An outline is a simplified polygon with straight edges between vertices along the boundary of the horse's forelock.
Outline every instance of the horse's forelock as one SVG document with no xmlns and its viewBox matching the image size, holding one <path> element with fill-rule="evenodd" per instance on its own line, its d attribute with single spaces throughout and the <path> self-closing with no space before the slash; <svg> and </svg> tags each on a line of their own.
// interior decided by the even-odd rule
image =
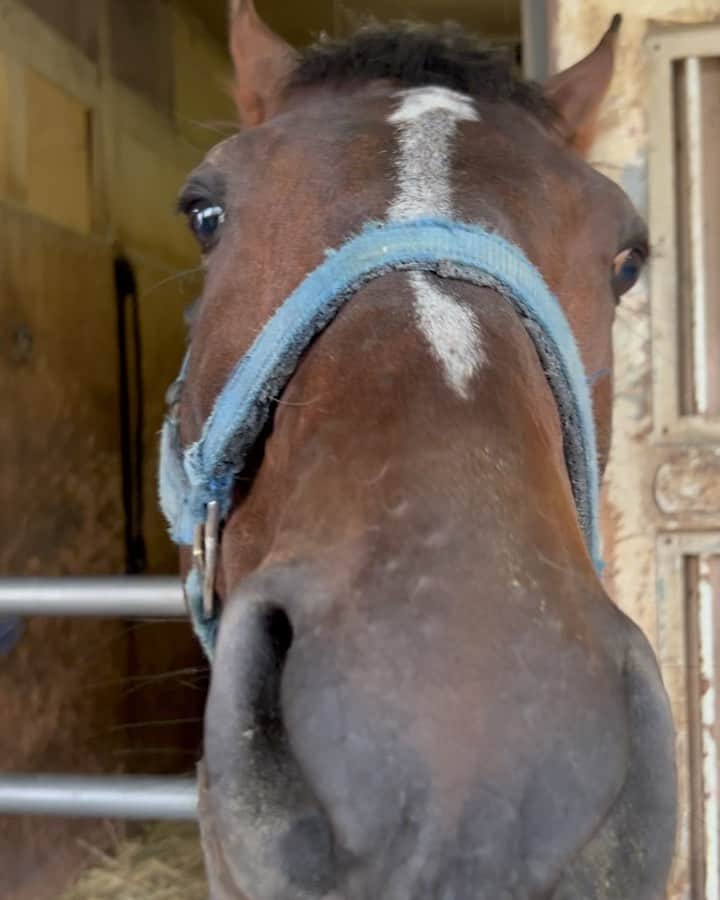
<svg viewBox="0 0 720 900">
<path fill-rule="evenodd" d="M 290 82 L 290 87 L 380 79 L 392 80 L 405 87 L 438 86 L 460 91 L 480 99 L 511 102 L 524 108 L 546 124 L 555 121 L 555 113 L 539 85 L 522 79 L 516 72 L 512 61 L 507 54 L 469 35 L 458 26 L 451 24 L 435 27 L 401 23 L 382 25 L 373 23 L 360 28 L 350 38 L 334 39 L 324 36 L 302 52 Z"/>
</svg>

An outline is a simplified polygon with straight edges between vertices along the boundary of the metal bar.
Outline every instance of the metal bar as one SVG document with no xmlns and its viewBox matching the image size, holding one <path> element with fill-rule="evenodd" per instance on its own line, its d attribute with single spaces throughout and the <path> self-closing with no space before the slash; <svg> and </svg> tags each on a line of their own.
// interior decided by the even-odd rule
<svg viewBox="0 0 720 900">
<path fill-rule="evenodd" d="M 111 618 L 183 618 L 187 616 L 180 581 L 175 577 L 111 576 L 107 577 L 74 577 L 40 578 L 30 577 L 0 578 L 0 615 L 30 615 Z"/>
<path fill-rule="evenodd" d="M 167 777 L 95 776 L 44 775 L 0 775 L 0 814 L 13 814 L 158 820 L 193 820 L 197 818 L 197 788 L 194 779 Z"/>
<path fill-rule="evenodd" d="M 524 76 L 533 80 L 542 81 L 550 76 L 550 27 L 547 0 L 522 0 L 521 5 L 523 72 Z"/>
</svg>

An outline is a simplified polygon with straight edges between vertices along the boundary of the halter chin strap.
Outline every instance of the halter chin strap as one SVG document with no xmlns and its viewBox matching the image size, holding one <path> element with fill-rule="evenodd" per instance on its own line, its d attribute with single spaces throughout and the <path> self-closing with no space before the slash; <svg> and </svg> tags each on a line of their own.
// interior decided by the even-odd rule
<svg viewBox="0 0 720 900">
<path fill-rule="evenodd" d="M 211 658 L 217 622 L 208 604 L 208 582 L 212 583 L 217 531 L 230 511 L 235 480 L 268 419 L 275 401 L 291 378 L 303 352 L 361 286 L 388 272 L 402 270 L 423 271 L 497 290 L 514 306 L 534 343 L 557 404 L 563 433 L 564 453 L 579 521 L 596 567 L 601 568 L 598 517 L 598 472 L 595 432 L 589 388 L 574 337 L 560 305 L 537 270 L 517 246 L 485 228 L 444 219 L 425 218 L 386 224 L 371 224 L 337 250 L 328 251 L 325 260 L 310 273 L 274 313 L 235 368 L 217 398 L 198 441 L 185 449 L 180 446 L 175 417 L 168 417 L 163 427 L 160 466 L 160 501 L 175 543 L 194 546 L 195 565 L 185 586 L 195 631 Z M 185 361 L 179 380 L 184 379 Z"/>
</svg>

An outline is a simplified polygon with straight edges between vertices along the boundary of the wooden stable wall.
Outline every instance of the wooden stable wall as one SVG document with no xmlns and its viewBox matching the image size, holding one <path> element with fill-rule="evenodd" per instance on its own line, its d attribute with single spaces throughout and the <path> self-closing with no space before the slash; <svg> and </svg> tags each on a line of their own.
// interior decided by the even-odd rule
<svg viewBox="0 0 720 900">
<path fill-rule="evenodd" d="M 173 572 L 177 563 L 157 509 L 155 480 L 157 434 L 161 421 L 164 391 L 176 372 L 184 344 L 183 309 L 198 289 L 196 269 L 197 252 L 183 222 L 173 218 L 174 199 L 185 176 L 208 147 L 233 128 L 225 50 L 187 10 L 156 0 L 1 0 L 0 15 L 0 385 L 4 402 L 0 425 L 0 569 L 2 575 L 122 574 L 124 567 L 113 253 L 120 248 L 135 266 L 139 282 L 146 400 L 145 528 L 150 572 Z M 166 679 L 163 673 L 202 664 L 187 625 L 132 626 L 121 623 L 33 619 L 20 645 L 0 662 L 0 769 L 7 771 L 174 771 L 193 768 L 203 697 L 202 685 L 194 675 Z M 64 880 L 85 856 L 76 838 L 103 843 L 108 835 L 98 824 L 0 818 L 0 892 L 6 900 L 38 900 L 57 896 Z M 143 726 L 151 720 L 182 720 L 174 725 Z"/>
</svg>

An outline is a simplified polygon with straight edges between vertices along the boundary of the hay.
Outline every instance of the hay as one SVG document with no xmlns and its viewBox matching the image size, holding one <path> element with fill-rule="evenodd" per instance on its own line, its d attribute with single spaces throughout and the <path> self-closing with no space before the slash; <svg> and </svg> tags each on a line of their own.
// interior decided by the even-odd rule
<svg viewBox="0 0 720 900">
<path fill-rule="evenodd" d="M 190 823 L 165 823 L 144 829 L 130 839 L 117 842 L 113 852 L 107 853 L 95 847 L 86 845 L 90 866 L 73 886 L 60 896 L 59 900 L 207 900 L 207 889 L 197 826 Z"/>
</svg>

